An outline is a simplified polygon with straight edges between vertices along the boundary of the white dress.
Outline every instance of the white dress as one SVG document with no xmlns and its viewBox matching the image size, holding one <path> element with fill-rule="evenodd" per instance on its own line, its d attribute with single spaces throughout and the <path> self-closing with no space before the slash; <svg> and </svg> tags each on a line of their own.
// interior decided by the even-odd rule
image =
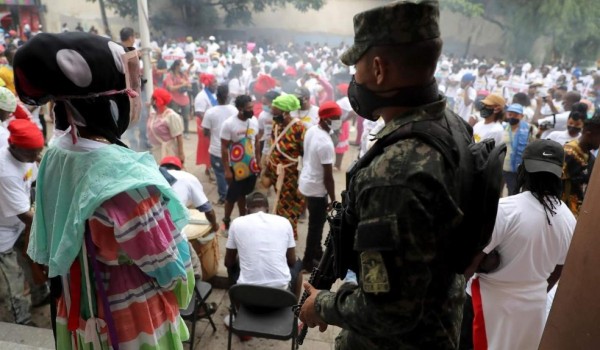
<svg viewBox="0 0 600 350">
<path fill-rule="evenodd" d="M 541 204 L 529 191 L 500 199 L 496 222 L 490 243 L 484 250 L 486 254 L 496 249 L 500 255 L 501 263 L 497 270 L 487 274 L 477 274 L 471 283 L 470 292 L 473 301 L 474 315 L 473 329 L 474 349 L 507 350 L 533 350 L 538 348 L 546 321 L 547 287 L 547 280 L 557 265 L 564 264 L 576 222 L 574 216 L 562 201 L 556 210 L 556 215 L 549 215 L 550 223 Z"/>
</svg>

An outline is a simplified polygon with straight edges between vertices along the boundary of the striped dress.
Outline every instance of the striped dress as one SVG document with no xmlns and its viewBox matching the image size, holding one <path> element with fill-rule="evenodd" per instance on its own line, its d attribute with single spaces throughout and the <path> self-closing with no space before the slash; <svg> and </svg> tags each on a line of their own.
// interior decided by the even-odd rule
<svg viewBox="0 0 600 350">
<path fill-rule="evenodd" d="M 176 229 L 156 187 L 150 186 L 118 194 L 101 205 L 89 220 L 90 231 L 117 335 L 120 349 L 182 349 L 182 340 L 187 340 L 189 336 L 186 326 L 179 314 L 179 309 L 188 305 L 194 286 L 194 280 L 187 242 Z M 82 272 L 86 263 L 81 252 L 67 275 L 63 277 L 63 293 L 58 302 L 57 329 L 57 349 L 96 349 L 89 337 L 85 340 L 86 320 L 91 316 L 88 305 L 86 277 Z M 90 274 L 92 302 L 95 316 L 105 320 L 104 307 L 95 287 L 90 256 L 88 261 Z M 109 349 L 108 327 L 104 326 L 99 331 L 103 349 Z"/>
</svg>

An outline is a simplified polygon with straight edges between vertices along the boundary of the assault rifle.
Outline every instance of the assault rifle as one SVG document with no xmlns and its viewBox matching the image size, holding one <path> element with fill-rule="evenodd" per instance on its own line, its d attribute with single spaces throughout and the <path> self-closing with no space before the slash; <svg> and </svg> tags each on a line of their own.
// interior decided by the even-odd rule
<svg viewBox="0 0 600 350">
<path fill-rule="evenodd" d="M 334 271 L 334 259 L 333 236 L 340 233 L 343 209 L 342 204 L 338 202 L 334 202 L 332 211 L 328 215 L 327 220 L 330 226 L 330 230 L 325 242 L 325 249 L 318 266 L 314 268 L 309 278 L 308 282 L 317 289 L 330 290 L 337 277 Z M 296 339 L 297 345 L 302 345 L 308 330 L 308 326 L 304 323 L 300 332 Z M 300 309 L 305 302 L 309 295 L 306 290 L 303 293 L 300 304 L 294 306 L 293 311 L 297 317 L 299 317 Z"/>
</svg>

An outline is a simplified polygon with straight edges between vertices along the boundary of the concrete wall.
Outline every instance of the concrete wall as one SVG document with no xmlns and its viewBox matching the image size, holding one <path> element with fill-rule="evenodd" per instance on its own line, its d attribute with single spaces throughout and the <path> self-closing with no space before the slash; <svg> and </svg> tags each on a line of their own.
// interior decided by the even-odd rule
<svg viewBox="0 0 600 350">
<path fill-rule="evenodd" d="M 46 6 L 46 13 L 42 14 L 45 18 L 46 27 L 43 31 L 50 32 L 59 32 L 63 23 L 67 23 L 70 30 L 74 30 L 79 21 L 81 24 L 86 31 L 93 25 L 98 30 L 100 34 L 104 34 L 104 28 L 101 17 L 100 7 L 98 2 L 91 2 L 84 0 L 42 0 L 42 4 Z M 124 19 L 107 9 L 107 15 L 113 38 L 118 40 L 118 34 L 121 28 L 125 26 L 130 26 L 137 27 L 137 20 L 132 23 L 131 19 Z"/>
<path fill-rule="evenodd" d="M 353 34 L 353 17 L 356 13 L 391 2 L 388 0 L 327 0 L 325 6 L 319 11 L 300 12 L 291 6 L 256 14 L 253 19 L 254 24 L 250 26 L 235 26 L 227 29 L 224 25 L 215 28 L 214 33 L 188 33 L 207 36 L 220 33 L 222 37 L 229 38 L 248 39 L 252 37 L 257 39 L 268 38 L 272 40 L 326 42 L 337 44 L 342 41 L 351 42 Z M 446 11 L 441 14 L 441 24 L 442 36 L 445 42 L 444 51 L 464 55 L 469 37 L 471 38 L 469 53 L 481 55 L 502 55 L 502 34 L 498 27 L 482 20 L 469 18 Z M 46 31 L 58 32 L 62 23 L 67 22 L 71 31 L 80 21 L 86 30 L 93 25 L 101 31 L 103 27 L 98 3 L 84 0 L 42 0 L 48 10 L 45 14 Z M 137 29 L 137 22 L 121 18 L 107 9 L 111 31 L 117 40 L 118 31 L 124 26 L 131 26 Z M 157 11 L 174 10 L 169 5 L 169 0 L 149 0 L 150 16 Z M 168 31 L 170 35 L 179 36 L 188 34 L 187 28 L 181 27 Z"/>
</svg>

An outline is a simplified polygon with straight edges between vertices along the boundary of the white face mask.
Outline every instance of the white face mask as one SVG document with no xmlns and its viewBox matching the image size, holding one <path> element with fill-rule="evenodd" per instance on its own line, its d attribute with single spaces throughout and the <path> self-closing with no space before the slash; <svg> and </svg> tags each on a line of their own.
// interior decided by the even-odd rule
<svg viewBox="0 0 600 350">
<path fill-rule="evenodd" d="M 333 130 L 338 130 L 340 129 L 342 125 L 342 121 L 340 120 L 331 120 L 330 128 Z"/>
</svg>

